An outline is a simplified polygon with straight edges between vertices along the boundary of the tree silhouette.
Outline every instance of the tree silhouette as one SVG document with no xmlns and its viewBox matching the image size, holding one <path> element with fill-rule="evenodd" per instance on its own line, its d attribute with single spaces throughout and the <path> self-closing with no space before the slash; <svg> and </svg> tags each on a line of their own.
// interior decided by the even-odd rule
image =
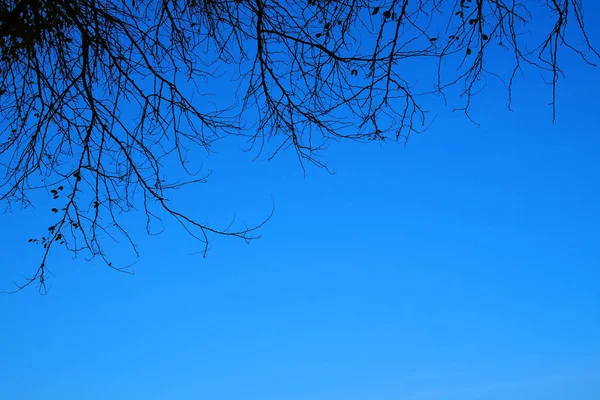
<svg viewBox="0 0 600 400">
<path fill-rule="evenodd" d="M 245 229 L 219 228 L 201 223 L 167 200 L 169 191 L 206 180 L 188 168 L 189 152 L 210 151 L 215 140 L 234 135 L 248 141 L 250 147 L 271 157 L 286 149 L 294 151 L 300 163 L 326 167 L 321 154 L 330 140 L 408 140 L 411 134 L 426 128 L 425 102 L 432 96 L 441 96 L 449 107 L 469 115 L 472 100 L 491 78 L 505 83 L 510 108 L 513 84 L 521 68 L 536 69 L 549 84 L 553 119 L 557 84 L 561 74 L 559 52 L 568 50 L 589 64 L 600 57 L 585 33 L 582 0 L 345 0 L 341 1 L 215 0 L 9 0 L 0 3 L 0 114 L 2 130 L 0 141 L 0 199 L 7 204 L 31 205 L 31 193 L 44 190 L 53 198 L 55 222 L 42 237 L 29 239 L 43 247 L 42 258 L 33 275 L 16 289 L 36 283 L 45 291 L 49 252 L 56 247 L 102 259 L 110 267 L 127 271 L 112 264 L 103 244 L 106 239 L 125 237 L 136 252 L 135 244 L 119 219 L 124 213 L 138 209 L 147 215 L 147 223 L 170 215 L 207 250 L 211 235 L 226 235 L 248 240 L 255 239 L 261 223 Z M 208 88 L 220 79 L 232 79 L 237 86 L 237 98 L 208 99 Z M 415 72 L 431 70 L 423 77 Z"/>
</svg>

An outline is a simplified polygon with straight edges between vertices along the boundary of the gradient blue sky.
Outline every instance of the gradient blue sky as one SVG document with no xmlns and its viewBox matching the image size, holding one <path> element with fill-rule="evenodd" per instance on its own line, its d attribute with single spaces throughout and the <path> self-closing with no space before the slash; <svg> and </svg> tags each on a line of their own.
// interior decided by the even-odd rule
<svg viewBox="0 0 600 400">
<path fill-rule="evenodd" d="M 291 152 L 270 162 L 248 163 L 249 154 L 233 154 L 226 149 L 211 157 L 212 180 L 187 197 L 190 207 L 203 207 L 202 214 L 256 221 L 268 213 L 273 195 L 277 212 L 262 232 L 264 238 L 249 245 L 233 240 L 216 239 L 207 259 L 191 255 L 195 244 L 172 224 L 164 235 L 152 238 L 136 235 L 142 256 L 134 276 L 120 275 L 97 264 L 56 256 L 49 296 L 39 296 L 35 289 L 0 298 L 0 399 L 95 400 L 105 399 L 318 400 L 390 399 L 473 400 L 595 400 L 600 398 L 600 133 L 597 104 L 600 72 L 573 61 L 565 68 L 568 76 L 560 83 L 557 122 L 551 123 L 548 88 L 533 79 L 519 82 L 514 112 L 507 112 L 503 95 L 493 90 L 478 98 L 473 114 L 481 125 L 479 129 L 460 116 L 441 112 L 431 130 L 412 138 L 409 146 L 349 143 L 333 146 L 327 157 L 337 172 L 334 176 L 311 169 L 304 180 Z M 38 211 L 2 215 L 0 282 L 3 288 L 29 270 L 38 256 L 26 242 Z M 591 38 L 600 41 L 599 28 L 589 23 Z"/>
</svg>

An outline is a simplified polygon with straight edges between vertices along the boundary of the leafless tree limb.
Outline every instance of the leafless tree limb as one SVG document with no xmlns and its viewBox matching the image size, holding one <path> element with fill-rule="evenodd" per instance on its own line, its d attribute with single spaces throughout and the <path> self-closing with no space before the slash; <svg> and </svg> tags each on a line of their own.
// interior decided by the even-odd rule
<svg viewBox="0 0 600 400">
<path fill-rule="evenodd" d="M 585 30 L 582 0 L 393 0 L 375 2 L 363 0 L 324 1 L 244 0 L 55 0 L 1 0 L 0 5 L 0 200 L 8 204 L 31 205 L 30 193 L 45 190 L 59 206 L 51 208 L 56 221 L 42 237 L 29 239 L 43 247 L 42 259 L 35 273 L 16 290 L 36 283 L 45 291 L 49 253 L 57 246 L 101 260 L 113 269 L 128 270 L 114 265 L 105 251 L 105 239 L 125 238 L 136 254 L 135 242 L 121 223 L 121 214 L 136 210 L 146 214 L 148 234 L 152 223 L 166 216 L 173 218 L 207 250 L 210 237 L 219 234 L 253 241 L 262 223 L 246 229 L 216 228 L 184 213 L 168 200 L 168 193 L 186 185 L 204 182 L 206 178 L 191 169 L 188 159 L 190 152 L 209 152 L 216 140 L 233 135 L 245 138 L 250 148 L 273 157 L 287 148 L 294 151 L 301 165 L 310 164 L 327 168 L 321 154 L 331 140 L 381 140 L 407 141 L 411 134 L 425 129 L 427 96 L 441 95 L 455 110 L 462 110 L 468 118 L 472 100 L 490 77 L 504 81 L 510 108 L 516 76 L 525 66 L 539 70 L 548 80 L 554 119 L 557 88 L 562 73 L 560 51 L 569 51 L 592 66 L 600 58 Z M 214 104 L 204 100 L 207 93 L 196 83 L 224 79 L 216 71 L 235 73 L 240 104 Z M 500 58 L 511 59 L 511 67 L 497 69 L 491 60 Z M 426 65 L 433 65 L 434 75 L 420 76 L 414 72 Z"/>
</svg>

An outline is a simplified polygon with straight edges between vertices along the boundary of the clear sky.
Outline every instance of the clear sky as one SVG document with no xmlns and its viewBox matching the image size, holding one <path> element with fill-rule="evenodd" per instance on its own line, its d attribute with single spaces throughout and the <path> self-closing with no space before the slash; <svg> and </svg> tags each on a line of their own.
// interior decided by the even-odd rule
<svg viewBox="0 0 600 400">
<path fill-rule="evenodd" d="M 600 398 L 600 134 L 597 105 L 600 71 L 573 61 L 566 66 L 567 78 L 559 84 L 557 122 L 552 125 L 548 89 L 534 79 L 519 81 L 514 113 L 507 110 L 501 93 L 493 90 L 477 98 L 473 115 L 481 125 L 479 129 L 460 116 L 441 112 L 431 130 L 412 138 L 407 148 L 393 144 L 345 144 L 333 146 L 327 157 L 337 174 L 311 169 L 305 179 L 291 152 L 271 161 L 248 162 L 249 154 L 232 154 L 226 147 L 209 159 L 214 172 L 209 183 L 180 198 L 200 214 L 224 221 L 236 214 L 240 220 L 257 221 L 269 212 L 273 195 L 276 206 L 274 218 L 262 229 L 263 238 L 249 245 L 233 240 L 216 239 L 207 259 L 192 254 L 195 244 L 171 223 L 165 235 L 149 238 L 131 224 L 142 254 L 134 277 L 117 273 L 96 264 L 59 255 L 53 261 L 50 294 L 41 297 L 35 290 L 0 296 L 0 400 L 99 400 L 110 399 L 313 400 L 427 400 L 595 400 Z M 0 245 L 0 282 L 3 289 L 30 270 L 39 256 L 27 242 L 39 209 L 1 216 Z M 589 24 L 592 39 L 600 42 L 598 27 Z"/>
</svg>

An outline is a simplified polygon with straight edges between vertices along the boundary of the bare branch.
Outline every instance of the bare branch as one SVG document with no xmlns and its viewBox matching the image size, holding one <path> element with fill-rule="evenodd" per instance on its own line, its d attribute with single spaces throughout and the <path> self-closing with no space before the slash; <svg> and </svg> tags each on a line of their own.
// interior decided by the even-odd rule
<svg viewBox="0 0 600 400">
<path fill-rule="evenodd" d="M 441 95 L 453 110 L 461 110 L 469 119 L 472 101 L 491 78 L 504 82 L 510 109 L 516 77 L 527 68 L 541 72 L 549 85 L 554 120 L 558 84 L 562 75 L 562 52 L 569 52 L 592 66 L 600 59 L 585 30 L 582 0 L 387 0 L 376 2 L 361 0 L 159 0 L 137 1 L 97 0 L 0 0 L 0 202 L 30 206 L 32 193 L 43 191 L 52 198 L 54 223 L 42 236 L 29 239 L 42 247 L 41 261 L 33 275 L 16 289 L 36 283 L 45 291 L 50 254 L 56 247 L 102 260 L 108 267 L 131 272 L 125 267 L 115 267 L 106 251 L 106 240 L 124 240 L 137 256 L 135 241 L 122 224 L 123 213 L 137 211 L 146 215 L 146 233 L 155 235 L 152 225 L 172 217 L 193 237 L 200 241 L 205 255 L 211 236 L 230 236 L 250 241 L 265 221 L 239 229 L 201 224 L 198 216 L 186 215 L 168 200 L 169 193 L 187 185 L 204 183 L 207 177 L 190 162 L 190 154 L 210 153 L 214 142 L 228 136 L 242 137 L 253 151 L 273 157 L 290 148 L 304 169 L 307 165 L 328 168 L 322 156 L 331 140 L 407 141 L 411 134 L 427 128 L 427 97 Z M 207 101 L 208 87 L 231 75 L 238 90 L 232 103 L 224 95 Z M 500 57 L 512 60 L 510 64 L 493 62 Z"/>
</svg>

